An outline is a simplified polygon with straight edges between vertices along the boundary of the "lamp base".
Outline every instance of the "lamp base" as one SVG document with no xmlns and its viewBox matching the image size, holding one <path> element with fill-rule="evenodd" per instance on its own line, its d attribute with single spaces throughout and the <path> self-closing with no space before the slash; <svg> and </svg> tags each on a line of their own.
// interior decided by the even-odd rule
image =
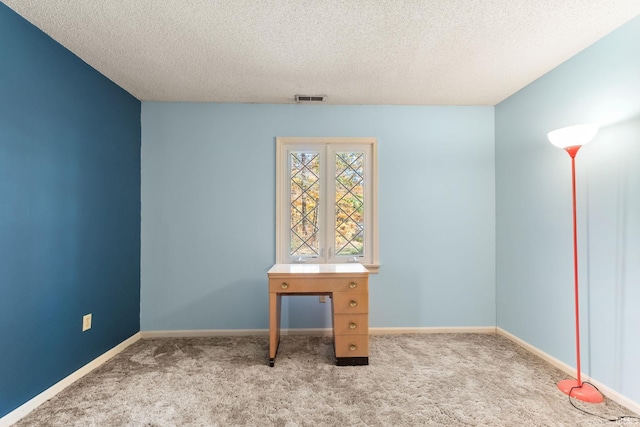
<svg viewBox="0 0 640 427">
<path fill-rule="evenodd" d="M 578 381 L 574 379 L 567 379 L 557 383 L 557 386 L 563 393 L 580 400 L 589 403 L 601 403 L 604 399 L 602 394 L 597 389 L 591 385 L 586 383 L 578 384 Z"/>
</svg>

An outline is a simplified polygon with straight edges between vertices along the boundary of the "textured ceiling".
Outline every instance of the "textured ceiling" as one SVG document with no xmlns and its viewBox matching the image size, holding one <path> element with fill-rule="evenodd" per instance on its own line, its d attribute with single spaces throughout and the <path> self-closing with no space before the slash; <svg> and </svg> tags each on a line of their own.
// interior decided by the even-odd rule
<svg viewBox="0 0 640 427">
<path fill-rule="evenodd" d="M 626 22 L 640 14 L 640 0 L 218 0 L 1 0 L 7 5 L 140 100 L 167 101 L 280 103 L 294 102 L 294 94 L 327 95 L 327 104 L 350 104 L 494 105 Z"/>
</svg>

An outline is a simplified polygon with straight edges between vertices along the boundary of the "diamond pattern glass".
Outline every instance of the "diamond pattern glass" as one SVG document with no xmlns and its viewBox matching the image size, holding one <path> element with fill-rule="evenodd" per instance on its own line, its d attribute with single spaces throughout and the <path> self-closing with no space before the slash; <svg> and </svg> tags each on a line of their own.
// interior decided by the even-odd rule
<svg viewBox="0 0 640 427">
<path fill-rule="evenodd" d="M 337 152 L 336 157 L 336 172 L 335 183 L 336 189 L 335 212 L 336 217 L 335 230 L 335 247 L 336 255 L 364 256 L 364 164 L 365 158 L 364 153 L 352 152 Z"/>
<path fill-rule="evenodd" d="M 319 229 L 318 222 L 319 218 L 320 170 L 319 152 L 293 152 L 290 159 L 291 175 L 290 207 L 291 217 L 291 231 L 290 256 L 317 256 L 319 252 Z"/>
</svg>

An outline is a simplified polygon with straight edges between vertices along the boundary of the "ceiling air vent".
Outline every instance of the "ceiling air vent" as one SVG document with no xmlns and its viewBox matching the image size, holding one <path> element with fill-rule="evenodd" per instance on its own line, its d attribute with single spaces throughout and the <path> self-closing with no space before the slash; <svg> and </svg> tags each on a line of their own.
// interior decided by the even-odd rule
<svg viewBox="0 0 640 427">
<path fill-rule="evenodd" d="M 322 95 L 308 96 L 310 95 L 295 95 L 295 99 L 297 103 L 304 102 L 324 102 L 326 98 L 326 96 Z"/>
</svg>

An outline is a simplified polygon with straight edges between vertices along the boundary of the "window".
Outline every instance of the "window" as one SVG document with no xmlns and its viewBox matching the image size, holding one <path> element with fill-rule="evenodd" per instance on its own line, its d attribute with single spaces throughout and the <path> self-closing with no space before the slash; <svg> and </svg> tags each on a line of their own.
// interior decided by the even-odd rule
<svg viewBox="0 0 640 427">
<path fill-rule="evenodd" d="M 276 263 L 336 263 L 359 262 L 376 273 L 378 266 L 377 193 L 377 140 L 373 138 L 277 138 L 276 163 L 277 186 L 276 197 Z"/>
</svg>

